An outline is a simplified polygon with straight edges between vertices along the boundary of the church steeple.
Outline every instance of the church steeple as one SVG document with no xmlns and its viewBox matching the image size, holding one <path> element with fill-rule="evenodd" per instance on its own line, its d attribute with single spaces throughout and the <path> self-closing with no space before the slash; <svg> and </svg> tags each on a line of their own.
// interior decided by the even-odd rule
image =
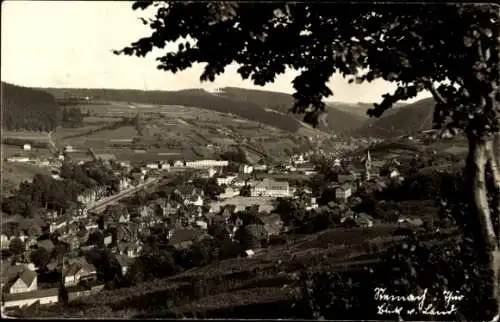
<svg viewBox="0 0 500 322">
<path fill-rule="evenodd" d="M 370 169 L 371 169 L 371 159 L 370 152 L 371 151 L 367 150 L 367 153 L 365 161 L 365 168 Z"/>
<path fill-rule="evenodd" d="M 364 159 L 364 166 L 365 170 L 364 173 L 364 179 L 365 181 L 369 181 L 371 178 L 370 172 L 371 168 L 371 158 L 369 150 L 368 149 L 366 157 Z"/>
</svg>

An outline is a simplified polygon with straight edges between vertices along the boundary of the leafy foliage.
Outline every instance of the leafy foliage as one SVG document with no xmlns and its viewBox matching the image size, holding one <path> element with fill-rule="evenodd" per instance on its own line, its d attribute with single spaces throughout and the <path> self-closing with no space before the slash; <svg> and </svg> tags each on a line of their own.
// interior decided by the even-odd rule
<svg viewBox="0 0 500 322">
<path fill-rule="evenodd" d="M 438 101 L 435 116 L 436 124 L 462 128 L 469 125 L 480 131 L 498 130 L 498 123 L 493 116 L 493 106 L 484 99 L 492 92 L 497 90 L 498 84 L 490 81 L 497 79 L 498 12 L 494 6 L 458 5 L 429 6 L 425 5 L 395 5 L 387 6 L 339 4 L 335 5 L 267 3 L 258 5 L 247 3 L 185 3 L 157 2 L 157 14 L 146 22 L 154 32 L 115 53 L 143 57 L 156 48 L 164 48 L 166 43 L 182 40 L 177 50 L 158 57 L 158 68 L 175 73 L 191 67 L 194 62 L 208 63 L 199 79 L 212 81 L 233 61 L 240 65 L 238 72 L 244 79 L 251 78 L 255 84 L 262 85 L 271 82 L 288 67 L 303 70 L 294 80 L 295 112 L 306 112 L 306 121 L 318 125 L 318 117 L 325 105 L 321 99 L 333 94 L 325 84 L 333 73 L 338 72 L 359 82 L 370 81 L 378 78 L 397 83 L 398 87 L 394 93 L 384 95 L 382 103 L 376 105 L 369 113 L 378 116 L 398 101 L 414 97 L 424 89 L 430 90 Z M 460 26 L 451 30 L 449 24 Z M 441 83 L 438 88 L 433 87 L 435 82 Z M 447 78 L 451 83 L 447 85 L 443 83 Z M 368 67 L 368 72 L 361 74 Z"/>
<path fill-rule="evenodd" d="M 68 127 L 73 128 L 83 126 L 83 115 L 80 109 L 76 107 L 68 107 L 70 108 L 66 108 L 62 109 L 61 125 L 64 127 Z"/>
<path fill-rule="evenodd" d="M 37 268 L 44 268 L 49 263 L 51 259 L 50 254 L 45 248 L 41 247 L 31 252 L 30 257 L 31 260 Z"/>
</svg>

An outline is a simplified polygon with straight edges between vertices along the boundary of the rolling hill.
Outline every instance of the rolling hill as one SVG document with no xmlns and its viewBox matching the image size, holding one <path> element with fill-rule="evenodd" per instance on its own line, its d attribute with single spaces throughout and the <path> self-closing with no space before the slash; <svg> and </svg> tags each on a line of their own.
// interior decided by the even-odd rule
<svg viewBox="0 0 500 322">
<path fill-rule="evenodd" d="M 231 87 L 221 88 L 220 95 L 230 98 L 236 101 L 247 102 L 251 102 L 263 108 L 270 110 L 274 110 L 284 115 L 290 115 L 300 121 L 303 119 L 303 115 L 294 115 L 289 113 L 289 109 L 294 105 L 294 96 L 284 93 L 260 90 L 253 90 Z M 337 133 L 347 133 L 361 126 L 366 118 L 355 113 L 351 113 L 348 108 L 349 104 L 345 103 L 337 103 L 334 105 L 328 103 L 327 127 L 318 126 L 320 130 Z"/>
<path fill-rule="evenodd" d="M 2 129 L 13 130 L 44 131 L 49 131 L 55 128 L 58 122 L 58 106 L 54 96 L 44 91 L 10 84 L 1 81 L 1 94 L 2 100 L 1 104 L 2 112 Z"/>
<path fill-rule="evenodd" d="M 421 131 L 427 130 L 432 128 L 434 105 L 434 99 L 430 98 L 426 98 L 413 103 L 386 112 L 379 118 L 372 118 L 366 121 L 364 125 L 355 131 L 356 136 L 382 137 L 384 138 L 395 137 L 405 135 L 413 135 Z"/>
<path fill-rule="evenodd" d="M 304 127 L 302 116 L 289 114 L 288 110 L 293 104 L 293 96 L 284 93 L 228 87 L 213 93 L 200 89 L 191 89 L 176 91 L 151 91 L 104 89 L 72 89 L 50 88 L 43 89 L 60 99 L 70 96 L 83 97 L 89 96 L 96 100 L 130 102 L 163 105 L 176 105 L 191 106 L 211 110 L 218 112 L 233 114 L 239 117 L 275 127 L 290 132 L 295 132 Z M 353 114 L 333 108 L 328 111 L 328 127 L 321 129 L 328 132 L 343 133 L 359 127 L 363 124 L 363 118 Z"/>
</svg>

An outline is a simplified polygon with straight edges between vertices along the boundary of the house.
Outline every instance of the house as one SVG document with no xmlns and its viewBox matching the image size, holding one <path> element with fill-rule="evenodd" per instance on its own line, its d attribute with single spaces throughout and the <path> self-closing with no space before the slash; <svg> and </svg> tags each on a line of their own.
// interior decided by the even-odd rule
<svg viewBox="0 0 500 322">
<path fill-rule="evenodd" d="M 2 293 L 14 294 L 21 293 L 31 292 L 37 290 L 37 273 L 33 270 L 28 269 L 25 265 L 15 265 L 15 267 L 10 269 L 10 272 L 4 272 L 7 274 L 11 273 L 11 276 L 5 276 L 5 280 L 3 280 L 2 283 L 5 281 L 5 283 L 2 287 Z"/>
<path fill-rule="evenodd" d="M 85 281 L 78 285 L 72 286 L 66 288 L 66 292 L 68 297 L 68 303 L 82 297 L 89 296 L 96 294 L 104 289 L 105 284 L 98 281 Z"/>
<path fill-rule="evenodd" d="M 221 186 L 222 185 L 229 185 L 231 184 L 233 180 L 237 178 L 237 176 L 232 175 L 230 176 L 220 177 L 216 178 L 217 181 L 217 185 Z"/>
<path fill-rule="evenodd" d="M 206 221 L 202 220 L 197 220 L 196 222 L 195 220 L 195 225 L 201 229 L 206 230 L 208 229 L 208 223 Z"/>
<path fill-rule="evenodd" d="M 177 229 L 171 229 L 168 234 L 168 244 L 178 249 L 182 249 L 190 247 L 197 239 L 203 233 L 197 229 L 183 228 Z"/>
<path fill-rule="evenodd" d="M 70 264 L 67 268 L 63 270 L 63 274 L 64 286 L 73 286 L 78 285 L 81 281 L 86 280 L 95 280 L 97 276 L 97 272 L 95 266 L 91 264 L 87 263 L 83 263 L 75 262 L 77 263 Z"/>
<path fill-rule="evenodd" d="M 269 178 L 266 178 L 251 188 L 251 197 L 289 197 L 291 193 L 290 191 L 289 182 L 284 182 L 276 181 Z"/>
<path fill-rule="evenodd" d="M 220 200 L 221 199 L 225 199 L 232 198 L 239 195 L 240 191 L 239 189 L 235 189 L 229 186 L 227 187 L 226 187 L 223 193 L 219 195 Z"/>
<path fill-rule="evenodd" d="M 158 169 L 160 168 L 160 164 L 156 162 L 152 163 L 150 163 L 146 164 L 146 168 L 149 169 Z"/>
<path fill-rule="evenodd" d="M 318 205 L 316 201 L 316 199 L 315 197 L 311 197 L 309 201 L 307 202 L 306 206 L 306 210 L 309 210 L 318 209 Z"/>
<path fill-rule="evenodd" d="M 337 181 L 339 184 L 346 183 L 346 182 L 350 183 L 356 180 L 356 178 L 354 174 L 352 173 L 344 174 L 346 173 L 340 173 L 339 175 L 338 173 Z"/>
<path fill-rule="evenodd" d="M 345 183 L 336 188 L 335 193 L 335 198 L 338 200 L 347 201 L 348 198 L 351 197 L 352 193 L 352 188 L 350 184 L 349 183 Z"/>
<path fill-rule="evenodd" d="M 75 151 L 73 147 L 70 145 L 66 145 L 64 148 L 64 152 L 69 153 L 73 152 Z"/>
<path fill-rule="evenodd" d="M 71 236 L 61 237 L 58 239 L 68 244 L 70 251 L 79 249 L 81 245 L 79 237 L 74 235 L 69 235 Z"/>
<path fill-rule="evenodd" d="M 354 216 L 355 221 L 359 227 L 372 227 L 373 225 L 373 218 L 369 215 L 365 213 L 359 213 Z"/>
<path fill-rule="evenodd" d="M 131 185 L 131 179 L 130 179 L 126 177 L 122 177 L 119 182 L 119 190 L 121 191 L 126 189 L 130 187 Z"/>
<path fill-rule="evenodd" d="M 175 193 L 179 194 L 181 197 L 186 198 L 189 196 L 196 196 L 198 195 L 203 197 L 204 195 L 204 191 L 201 189 L 196 188 L 194 185 L 190 184 L 186 184 L 178 187 L 177 188 L 175 191 Z"/>
<path fill-rule="evenodd" d="M 96 159 L 106 162 L 114 161 L 116 160 L 116 156 L 113 154 L 97 154 L 95 155 Z"/>
<path fill-rule="evenodd" d="M 111 245 L 113 240 L 113 236 L 110 234 L 106 235 L 104 237 L 104 245 L 107 246 Z"/>
<path fill-rule="evenodd" d="M 137 242 L 135 243 L 119 243 L 118 246 L 118 251 L 120 255 L 129 257 L 130 258 L 135 258 L 139 256 L 141 252 L 143 247 Z"/>
<path fill-rule="evenodd" d="M 43 305 L 53 304 L 58 302 L 59 298 L 59 288 L 47 288 L 49 289 L 44 289 L 21 293 L 9 294 L 3 294 L 2 304 L 2 308 L 14 308 L 16 307 L 21 308 L 26 306 L 30 306 L 36 303 Z"/>
<path fill-rule="evenodd" d="M 208 160 L 204 159 L 206 160 L 188 161 L 186 163 L 186 167 L 192 168 L 203 169 L 201 168 L 220 167 L 227 167 L 229 163 L 229 162 L 225 160 L 219 161 L 221 160 Z"/>
<path fill-rule="evenodd" d="M 417 226 L 422 226 L 424 222 L 423 221 L 421 218 L 409 218 L 406 217 L 398 219 L 398 224 L 406 224 L 412 226 L 419 227 Z"/>
<path fill-rule="evenodd" d="M 117 262 L 121 269 L 122 276 L 125 276 L 131 266 L 133 262 L 131 258 L 127 256 L 119 255 L 117 255 L 116 258 Z"/>
<path fill-rule="evenodd" d="M 355 213 L 350 213 L 340 219 L 342 224 L 346 224 L 349 222 L 356 226 L 361 227 L 372 227 L 373 225 L 373 218 L 369 215 L 365 213 L 360 213 L 354 214 Z"/>
<path fill-rule="evenodd" d="M 206 177 L 210 178 L 214 177 L 217 173 L 217 170 L 213 168 L 210 168 L 207 170 Z"/>
<path fill-rule="evenodd" d="M 240 165 L 239 170 L 240 173 L 246 174 L 250 174 L 252 173 L 254 169 L 253 166 L 244 164 L 242 165 Z"/>
<path fill-rule="evenodd" d="M 237 188 L 241 188 L 245 186 L 246 185 L 246 181 L 244 179 L 240 178 L 235 178 L 230 184 L 232 187 Z"/>
<path fill-rule="evenodd" d="M 250 258 L 254 256 L 255 256 L 255 252 L 251 249 L 247 249 L 249 250 L 245 250 L 242 255 L 244 256 L 242 257 L 246 257 Z"/>
<path fill-rule="evenodd" d="M 398 170 L 394 168 L 395 169 L 391 169 L 388 176 L 390 179 L 394 179 L 399 177 L 400 175 L 400 174 Z"/>
<path fill-rule="evenodd" d="M 31 144 L 27 143 L 23 145 L 23 150 L 28 151 L 30 151 L 32 149 Z"/>
<path fill-rule="evenodd" d="M 11 157 L 7 158 L 7 162 L 15 162 L 26 163 L 30 161 L 30 158 L 26 157 L 19 157 L 13 156 L 15 157 Z"/>
<path fill-rule="evenodd" d="M 266 171 L 268 168 L 266 164 L 258 164 L 253 166 L 255 172 L 256 171 Z"/>
<path fill-rule="evenodd" d="M 173 164 L 173 167 L 180 168 L 184 167 L 186 166 L 184 162 L 184 161 L 177 160 L 177 162 L 176 160 Z"/>
<path fill-rule="evenodd" d="M 188 196 L 184 201 L 184 205 L 188 205 L 203 206 L 204 202 L 202 197 L 199 195 L 195 195 L 197 196 Z"/>
<path fill-rule="evenodd" d="M 9 239 L 7 235 L 3 233 L 0 236 L 0 246 L 2 250 L 4 249 L 8 249 L 9 247 Z"/>
</svg>

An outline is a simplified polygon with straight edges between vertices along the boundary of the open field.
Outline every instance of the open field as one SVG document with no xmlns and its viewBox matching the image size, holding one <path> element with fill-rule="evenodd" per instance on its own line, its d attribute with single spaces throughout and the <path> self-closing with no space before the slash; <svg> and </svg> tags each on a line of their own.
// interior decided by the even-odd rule
<svg viewBox="0 0 500 322">
<path fill-rule="evenodd" d="M 12 131 L 2 130 L 2 139 L 10 138 L 15 139 L 24 139 L 28 141 L 44 142 L 48 142 L 48 132 L 42 132 L 20 131 Z"/>
<path fill-rule="evenodd" d="M 46 167 L 42 167 L 30 164 L 17 163 L 13 163 L 2 161 L 2 178 L 1 182 L 3 191 L 8 194 L 10 192 L 18 188 L 20 183 L 26 180 L 31 180 L 36 173 L 45 174 L 50 174 L 50 168 Z"/>
<path fill-rule="evenodd" d="M 52 134 L 53 140 L 59 148 L 70 145 L 79 151 L 91 147 L 95 149 L 104 149 L 108 151 L 98 153 L 108 153 L 115 154 L 119 160 L 130 158 L 137 161 L 152 161 L 168 159 L 173 159 L 159 156 L 153 149 L 165 148 L 170 149 L 166 153 L 175 153 L 179 150 L 195 146 L 202 146 L 213 145 L 220 149 L 224 149 L 240 144 L 242 139 L 253 138 L 257 135 L 263 142 L 253 144 L 258 151 L 258 155 L 253 156 L 254 152 L 250 151 L 250 158 L 257 160 L 264 154 L 281 155 L 285 149 L 290 149 L 296 146 L 294 134 L 266 125 L 227 114 L 194 107 L 186 107 L 167 105 L 155 105 L 113 102 L 106 105 L 76 105 L 86 112 L 90 112 L 90 116 L 84 118 L 84 127 L 71 129 L 59 127 Z M 139 114 L 139 128 L 127 124 L 120 125 L 124 117 L 132 118 Z M 137 149 L 137 145 L 147 149 L 146 154 L 129 153 L 133 149 Z M 125 154 L 122 148 L 129 149 Z"/>
<path fill-rule="evenodd" d="M 17 156 L 21 157 L 38 158 L 48 158 L 52 156 L 52 154 L 49 149 L 39 148 L 33 148 L 28 151 L 23 150 L 22 148 L 14 145 L 6 144 L 1 144 L 1 156 L 3 160 L 9 157 Z"/>
</svg>

